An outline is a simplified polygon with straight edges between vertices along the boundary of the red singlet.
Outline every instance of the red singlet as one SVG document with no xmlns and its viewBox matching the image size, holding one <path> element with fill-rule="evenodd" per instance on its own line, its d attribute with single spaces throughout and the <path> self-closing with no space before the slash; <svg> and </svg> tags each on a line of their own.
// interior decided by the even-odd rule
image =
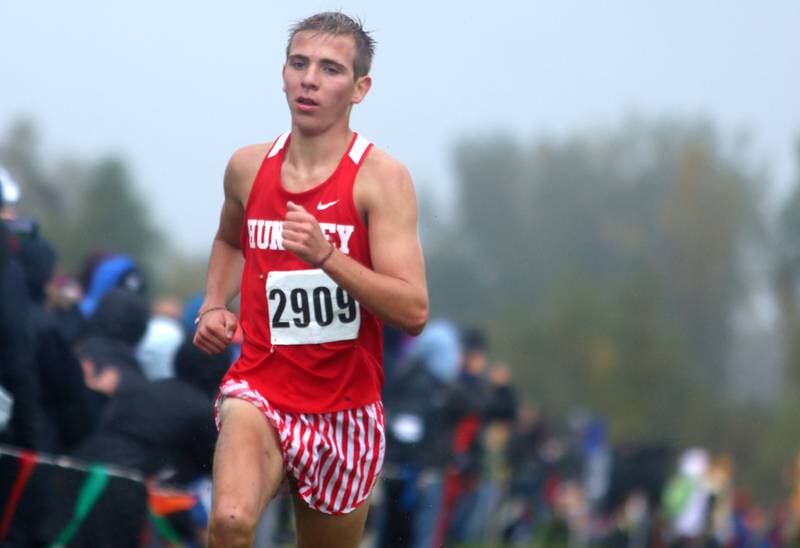
<svg viewBox="0 0 800 548">
<path fill-rule="evenodd" d="M 371 269 L 367 229 L 359 216 L 353 200 L 353 187 L 357 173 L 372 145 L 357 133 L 332 175 L 325 181 L 306 191 L 294 193 L 285 190 L 280 179 L 281 166 L 291 140 L 288 132 L 277 139 L 264 159 L 250 191 L 241 232 L 241 247 L 245 260 L 241 284 L 241 325 L 244 335 L 242 353 L 222 382 L 244 380 L 277 409 L 300 413 L 324 413 L 365 406 L 379 400 L 383 381 L 382 358 L 382 325 L 377 317 L 361 306 L 322 271 L 311 266 L 282 247 L 282 229 L 289 201 L 299 204 L 316 217 L 324 234 L 339 250 Z"/>
</svg>

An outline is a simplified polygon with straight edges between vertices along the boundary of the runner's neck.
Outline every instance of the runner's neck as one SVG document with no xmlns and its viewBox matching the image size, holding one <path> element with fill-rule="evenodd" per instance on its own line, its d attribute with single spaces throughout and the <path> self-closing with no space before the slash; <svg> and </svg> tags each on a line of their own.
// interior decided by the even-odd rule
<svg viewBox="0 0 800 548">
<path fill-rule="evenodd" d="M 291 140 L 284 159 L 298 174 L 312 174 L 322 166 L 331 165 L 337 165 L 342 157 L 347 151 L 353 138 L 353 131 L 346 127 L 344 131 L 328 132 L 313 136 L 305 135 L 298 131 L 292 131 Z"/>
</svg>

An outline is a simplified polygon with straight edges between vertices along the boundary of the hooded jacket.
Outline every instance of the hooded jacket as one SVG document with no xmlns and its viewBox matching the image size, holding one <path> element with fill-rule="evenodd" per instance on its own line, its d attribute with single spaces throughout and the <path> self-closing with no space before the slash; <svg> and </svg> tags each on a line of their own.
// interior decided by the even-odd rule
<svg viewBox="0 0 800 548">
<path fill-rule="evenodd" d="M 33 345 L 33 364 L 41 396 L 42 422 L 42 450 L 58 453 L 66 451 L 75 446 L 89 431 L 92 425 L 90 402 L 91 395 L 85 385 L 79 362 L 58 324 L 58 320 L 45 305 L 46 286 L 52 277 L 56 262 L 56 254 L 50 244 L 40 238 L 24 242 L 21 246 L 17 256 L 25 272 L 26 283 L 30 297 L 29 322 Z"/>
</svg>

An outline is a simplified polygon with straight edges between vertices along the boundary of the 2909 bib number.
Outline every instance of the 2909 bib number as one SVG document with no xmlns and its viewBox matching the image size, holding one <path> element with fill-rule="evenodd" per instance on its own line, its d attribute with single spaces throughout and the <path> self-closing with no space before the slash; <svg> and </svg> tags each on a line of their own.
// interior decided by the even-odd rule
<svg viewBox="0 0 800 548">
<path fill-rule="evenodd" d="M 333 299 L 330 290 L 326 287 L 314 287 L 310 298 L 308 289 L 298 288 L 291 290 L 288 301 L 292 312 L 291 323 L 283 318 L 287 302 L 287 296 L 284 290 L 275 288 L 269 292 L 269 300 L 276 303 L 275 314 L 272 319 L 272 328 L 286 328 L 292 325 L 301 328 L 307 327 L 311 324 L 313 312 L 313 321 L 323 327 L 329 325 L 336 319 L 344 323 L 350 323 L 356 320 L 357 314 L 357 302 L 339 286 L 335 290 L 337 310 L 345 310 L 334 315 Z"/>
<path fill-rule="evenodd" d="M 295 271 L 276 271 L 268 273 L 266 289 L 272 344 L 282 345 L 311 344 L 357 339 L 360 323 L 360 309 L 356 300 L 340 287 L 326 274 L 320 269 Z"/>
</svg>

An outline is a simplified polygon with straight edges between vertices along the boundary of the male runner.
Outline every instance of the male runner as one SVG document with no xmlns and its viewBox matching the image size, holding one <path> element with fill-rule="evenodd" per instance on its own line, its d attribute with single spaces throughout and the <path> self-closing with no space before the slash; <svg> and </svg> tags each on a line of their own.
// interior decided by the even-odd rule
<svg viewBox="0 0 800 548">
<path fill-rule="evenodd" d="M 223 380 L 217 405 L 217 419 L 220 430 L 214 462 L 210 546 L 217 547 L 249 546 L 260 514 L 286 476 L 293 493 L 299 547 L 357 547 L 365 524 L 369 495 L 380 473 L 384 452 L 383 411 L 379 396 L 383 381 L 381 325 L 382 319 L 410 334 L 419 334 L 428 318 L 428 302 L 422 253 L 417 233 L 417 204 L 411 179 L 405 167 L 348 127 L 352 105 L 362 102 L 372 84 L 368 74 L 375 44 L 361 24 L 340 13 L 320 13 L 292 27 L 283 74 L 284 89 L 291 114 L 291 131 L 268 144 L 247 146 L 234 153 L 224 174 L 224 199 L 218 231 L 213 242 L 205 298 L 199 313 L 195 344 L 208 353 L 221 352 L 230 341 L 237 327 L 237 317 L 225 307 L 241 291 L 241 326 L 245 336 L 241 355 Z"/>
</svg>

